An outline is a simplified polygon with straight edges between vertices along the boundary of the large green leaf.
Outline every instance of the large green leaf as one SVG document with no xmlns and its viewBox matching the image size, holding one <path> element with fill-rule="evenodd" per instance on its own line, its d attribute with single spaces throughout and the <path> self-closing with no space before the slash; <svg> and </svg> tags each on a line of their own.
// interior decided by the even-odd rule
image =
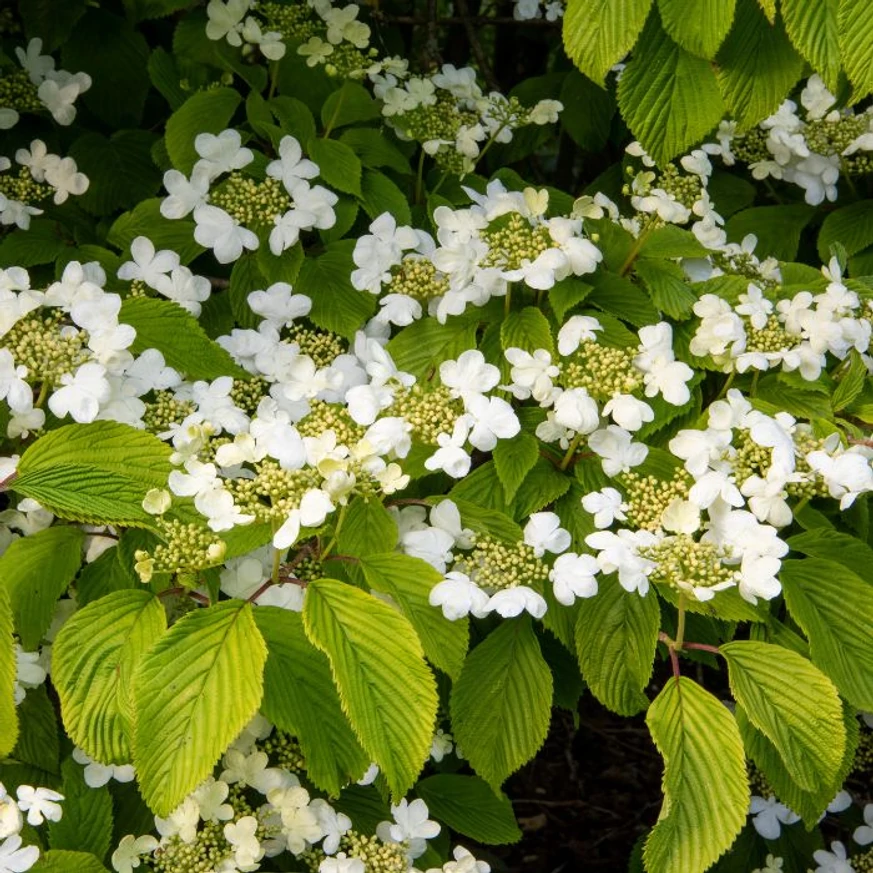
<svg viewBox="0 0 873 873">
<path fill-rule="evenodd" d="M 13 629 L 13 617 L 8 595 L 4 586 L 0 586 L 0 759 L 6 757 L 15 747 L 19 732 L 18 717 L 14 701 L 14 690 L 17 673 L 17 661 Z"/>
<path fill-rule="evenodd" d="M 596 82 L 602 83 L 610 69 L 625 57 L 635 43 L 648 15 L 653 0 L 629 0 L 619 3 L 612 0 L 568 0 L 564 16 L 563 39 L 567 53 L 583 73 Z"/>
<path fill-rule="evenodd" d="M 456 680 L 460 672 L 467 652 L 469 631 L 467 618 L 447 622 L 440 610 L 431 606 L 428 599 L 431 589 L 443 579 L 443 575 L 422 559 L 398 553 L 370 554 L 361 560 L 365 580 L 372 589 L 390 595 L 415 628 L 426 656 L 434 665 Z"/>
<path fill-rule="evenodd" d="M 306 145 L 309 156 L 319 166 L 319 174 L 326 183 L 339 191 L 361 197 L 362 195 L 361 186 L 362 168 L 360 159 L 346 143 L 322 138 L 311 138 Z"/>
<path fill-rule="evenodd" d="M 446 324 L 439 324 L 434 318 L 424 318 L 402 329 L 389 341 L 387 348 L 399 369 L 412 374 L 420 379 L 431 374 L 441 361 L 456 358 L 463 352 L 476 346 L 476 333 L 478 317 L 466 314 L 449 318 Z"/>
<path fill-rule="evenodd" d="M 461 674 L 453 687 L 451 699 L 452 726 L 455 738 L 475 771 L 497 791 L 505 779 L 534 756 L 542 745 L 548 732 L 553 688 L 551 672 L 542 655 L 529 618 L 523 616 L 502 623 L 468 655 Z"/>
<path fill-rule="evenodd" d="M 181 263 L 187 264 L 205 250 L 193 239 L 195 224 L 190 218 L 171 220 L 163 217 L 160 212 L 161 198 L 151 198 L 142 201 L 133 209 L 124 213 L 114 222 L 107 235 L 107 241 L 125 251 L 129 248 L 132 241 L 139 236 L 147 236 L 158 249 L 171 249 L 179 255 Z"/>
<path fill-rule="evenodd" d="M 809 640 L 812 661 L 833 680 L 844 697 L 857 708 L 873 711 L 873 587 L 847 568 L 835 562 L 817 558 L 804 559 L 783 561 L 780 577 L 787 606 L 792 617 L 800 626 Z"/>
<path fill-rule="evenodd" d="M 806 204 L 790 204 L 755 207 L 740 211 L 731 217 L 727 222 L 726 231 L 730 241 L 740 243 L 747 234 L 754 234 L 758 241 L 757 250 L 761 253 L 765 252 L 781 260 L 793 260 L 797 255 L 802 232 L 815 213 L 815 208 Z"/>
<path fill-rule="evenodd" d="M 107 873 L 107 869 L 96 856 L 88 852 L 84 852 L 64 850 L 51 850 L 41 854 L 39 860 L 30 870 L 34 873 Z"/>
<path fill-rule="evenodd" d="M 249 379 L 249 374 L 235 363 L 228 352 L 208 337 L 195 317 L 173 301 L 142 297 L 129 297 L 123 301 L 118 321 L 134 326 L 137 333 L 131 352 L 137 354 L 149 348 L 157 348 L 163 355 L 167 364 L 193 380 L 210 380 L 226 375 L 241 379 Z"/>
<path fill-rule="evenodd" d="M 844 69 L 854 87 L 853 103 L 858 101 L 873 91 L 873 18 L 870 14 L 869 3 L 864 0 L 840 0 L 838 17 L 840 50 Z"/>
<path fill-rule="evenodd" d="M 733 21 L 736 0 L 675 0 L 657 0 L 664 28 L 668 35 L 683 48 L 692 53 L 706 59 L 712 59 L 727 35 Z"/>
<path fill-rule="evenodd" d="M 538 307 L 530 306 L 523 309 L 510 312 L 501 324 L 501 342 L 504 349 L 516 347 L 531 353 L 538 349 L 543 349 L 554 355 L 554 345 L 551 328 L 547 320 Z"/>
<path fill-rule="evenodd" d="M 873 547 L 849 534 L 839 532 L 829 528 L 821 527 L 788 537 L 787 542 L 791 549 L 814 558 L 821 558 L 841 564 L 869 583 L 873 584 Z"/>
<path fill-rule="evenodd" d="M 664 759 L 663 791 L 665 798 L 659 819 L 646 841 L 644 856 L 647 873 L 703 873 L 729 848 L 746 821 L 749 798 L 749 789 L 743 745 L 736 721 L 724 704 L 689 678 L 679 677 L 668 682 L 649 709 L 646 720 L 653 739 Z"/>
<path fill-rule="evenodd" d="M 845 749 L 845 738 L 842 720 L 842 705 L 837 690 L 828 678 L 803 656 L 782 647 L 762 642 L 736 641 L 719 647 L 727 662 L 730 685 L 736 701 L 742 705 L 750 720 L 774 745 L 784 760 L 787 771 L 801 788 L 812 791 L 819 784 L 832 782 L 841 764 Z"/>
<path fill-rule="evenodd" d="M 142 508 L 142 500 L 148 489 L 165 487 L 171 468 L 169 463 L 170 447 L 155 436 L 125 424 L 109 421 L 99 421 L 89 424 L 74 424 L 61 427 L 40 438 L 23 453 L 18 465 L 18 475 L 11 486 L 16 492 L 34 499 L 58 516 L 76 521 L 150 527 L 155 520 Z"/>
<path fill-rule="evenodd" d="M 519 487 L 537 462 L 539 455 L 539 444 L 537 440 L 532 434 L 523 431 L 511 440 L 500 440 L 493 451 L 493 457 L 496 471 L 504 490 L 507 501 L 512 501 Z"/>
<path fill-rule="evenodd" d="M 295 736 L 299 742 L 306 762 L 307 775 L 316 785 L 335 797 L 349 780 L 360 779 L 371 760 L 359 743 L 343 712 L 331 675 L 329 661 L 306 637 L 300 614 L 276 607 L 260 607 L 254 611 L 255 620 L 267 644 L 268 654 L 264 675 L 264 697 L 261 710 L 278 728 Z"/>
<path fill-rule="evenodd" d="M 17 6 L 29 38 L 40 37 L 43 41 L 43 53 L 52 53 L 67 40 L 74 25 L 85 12 L 88 7 L 87 0 L 69 0 L 59 6 L 54 0 L 29 0 Z"/>
<path fill-rule="evenodd" d="M 830 90 L 836 92 L 841 64 L 838 18 L 840 0 L 782 0 L 781 11 L 787 33 L 796 48 L 820 75 Z"/>
<path fill-rule="evenodd" d="M 415 791 L 426 803 L 430 813 L 456 831 L 479 842 L 492 845 L 518 842 L 522 835 L 516 822 L 511 802 L 503 793 L 496 793 L 479 777 L 448 773 L 442 773 L 424 779 L 417 783 Z"/>
<path fill-rule="evenodd" d="M 186 174 L 190 173 L 199 156 L 193 144 L 197 135 L 203 133 L 217 134 L 225 129 L 241 101 L 241 97 L 237 90 L 225 86 L 193 94 L 167 121 L 165 138 L 167 150 L 175 168 Z"/>
<path fill-rule="evenodd" d="M 594 290 L 588 295 L 587 302 L 604 310 L 638 327 L 657 322 L 659 318 L 658 312 L 646 293 L 627 279 L 617 274 L 604 271 L 593 279 Z"/>
<path fill-rule="evenodd" d="M 131 760 L 130 696 L 133 673 L 143 655 L 162 635 L 166 627 L 166 616 L 159 600 L 145 590 L 124 590 L 115 592 L 89 604 L 75 613 L 61 628 L 52 650 L 52 680 L 60 698 L 63 723 L 71 739 L 95 760 L 105 763 L 124 764 Z"/>
<path fill-rule="evenodd" d="M 84 781 L 84 769 L 70 757 L 62 765 L 63 783 L 61 791 L 64 797 L 62 818 L 56 822 L 50 822 L 48 826 L 49 844 L 53 850 L 67 850 L 91 853 L 98 858 L 104 858 L 110 847 L 113 831 L 113 801 L 107 787 L 91 788 Z"/>
<path fill-rule="evenodd" d="M 337 536 L 337 545 L 339 554 L 360 558 L 370 554 L 392 550 L 398 543 L 398 531 L 397 524 L 382 502 L 376 499 L 367 500 L 359 496 L 351 502 L 346 509 L 341 528 Z"/>
<path fill-rule="evenodd" d="M 54 706 L 48 695 L 45 683 L 37 688 L 28 689 L 25 698 L 18 707 L 19 722 L 28 728 L 19 734 L 17 742 L 11 756 L 15 760 L 34 767 L 56 776 L 60 774 L 58 724 Z"/>
<path fill-rule="evenodd" d="M 413 784 L 430 750 L 437 708 L 437 698 L 434 678 L 424 661 L 421 643 L 407 619 L 385 603 L 355 587 L 330 579 L 320 579 L 308 585 L 304 607 L 304 626 L 311 641 L 328 656 L 343 707 L 365 749 L 382 769 L 394 796 L 402 796 Z"/>
<path fill-rule="evenodd" d="M 24 649 L 31 651 L 38 647 L 51 622 L 56 602 L 66 590 L 81 565 L 84 532 L 78 527 L 59 525 L 42 530 L 33 535 L 14 540 L 0 558 L 0 587 L 6 590 L 15 620 L 15 627 Z"/>
<path fill-rule="evenodd" d="M 831 246 L 837 242 L 844 248 L 847 255 L 852 257 L 873 244 L 873 201 L 862 200 L 836 209 L 828 214 L 823 221 L 817 240 L 818 254 L 824 262 L 831 258 Z"/>
<path fill-rule="evenodd" d="M 661 27 L 658 16 L 653 14 L 645 28 L 638 47 L 623 73 L 618 86 L 619 107 L 630 129 L 651 156 L 662 165 L 697 142 L 717 124 L 724 114 L 724 106 L 714 72 L 709 62 L 691 54 L 671 40 Z M 625 4 L 609 3 L 620 8 Z"/>
<path fill-rule="evenodd" d="M 755 124 L 774 112 L 804 71 L 804 61 L 791 44 L 780 21 L 770 25 L 754 0 L 737 0 L 736 21 L 718 56 L 718 79 L 725 101 L 731 112 L 741 125 L 748 126 Z"/>
<path fill-rule="evenodd" d="M 133 750 L 142 796 L 157 815 L 166 816 L 209 774 L 223 752 L 257 712 L 263 695 L 263 672 L 268 652 L 254 621 L 251 605 L 234 599 L 183 616 L 142 659 L 134 679 L 135 720 Z"/>
<path fill-rule="evenodd" d="M 652 672 L 660 619 L 657 597 L 651 592 L 645 597 L 625 591 L 613 577 L 602 578 L 596 596 L 579 600 L 575 633 L 576 649 L 583 675 L 592 692 L 605 706 L 622 715 L 632 715 L 646 708 L 649 702 L 643 691 L 647 685 Z"/>
</svg>

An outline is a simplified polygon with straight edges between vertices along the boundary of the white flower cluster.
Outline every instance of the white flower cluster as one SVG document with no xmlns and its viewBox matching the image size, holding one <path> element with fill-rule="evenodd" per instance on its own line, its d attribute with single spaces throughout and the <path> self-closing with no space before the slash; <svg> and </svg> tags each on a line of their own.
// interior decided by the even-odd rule
<svg viewBox="0 0 873 873">
<path fill-rule="evenodd" d="M 256 46 L 269 61 L 278 61 L 285 55 L 286 47 L 280 32 L 269 30 L 263 31 L 259 20 L 248 13 L 256 11 L 256 0 L 210 0 L 206 8 L 208 19 L 205 34 L 211 39 L 217 41 L 224 39 L 233 47 L 245 46 L 250 50 Z"/>
<path fill-rule="evenodd" d="M 563 18 L 565 6 L 564 0 L 514 0 L 513 17 L 519 21 L 535 20 L 544 17 L 547 21 L 556 22 Z"/>
<path fill-rule="evenodd" d="M 873 151 L 873 111 L 869 108 L 857 115 L 852 108 L 836 109 L 837 99 L 826 87 L 819 74 L 813 74 L 800 94 L 803 117 L 795 100 L 785 100 L 776 112 L 763 121 L 752 134 L 738 136 L 736 122 L 722 121 L 715 141 L 702 147 L 711 154 L 719 155 L 728 167 L 738 159 L 747 162 L 753 177 L 760 180 L 771 178 L 797 185 L 803 189 L 806 202 L 813 205 L 836 200 L 838 176 L 860 157 L 865 168 L 866 153 Z"/>
<path fill-rule="evenodd" d="M 24 873 L 36 864 L 40 856 L 39 846 L 24 842 L 25 838 L 21 833 L 26 821 L 31 828 L 42 825 L 45 821 L 58 822 L 62 817 L 62 808 L 59 802 L 64 800 L 64 796 L 52 789 L 24 784 L 19 785 L 16 790 L 16 797 L 10 795 L 4 785 L 0 782 L 0 871 L 11 873 Z"/>
<path fill-rule="evenodd" d="M 76 115 L 75 100 L 91 87 L 92 81 L 88 73 L 80 72 L 74 74 L 55 68 L 55 59 L 49 55 L 42 55 L 42 39 L 32 38 L 25 49 L 17 47 L 15 53 L 34 90 L 39 103 L 50 112 L 54 120 L 59 124 L 65 126 L 71 125 Z M 24 111 L 24 107 L 16 106 L 0 105 L 0 129 L 8 129 L 17 124 L 20 116 L 19 110 Z"/>
<path fill-rule="evenodd" d="M 320 185 L 310 185 L 308 181 L 318 175 L 319 167 L 311 161 L 303 158 L 299 142 L 291 136 L 284 136 L 278 146 L 279 157 L 267 165 L 268 182 L 260 185 L 236 173 L 254 161 L 254 152 L 243 146 L 239 131 L 228 129 L 217 135 L 202 133 L 195 138 L 194 146 L 200 158 L 194 165 L 190 179 L 176 169 L 165 172 L 164 184 L 169 194 L 161 203 L 161 214 L 170 219 L 180 219 L 192 213 L 196 226 L 194 237 L 199 244 L 212 250 L 219 263 L 230 263 L 238 259 L 244 250 L 256 250 L 260 244 L 259 235 L 247 223 L 265 232 L 269 227 L 269 248 L 274 255 L 279 255 L 297 243 L 301 230 L 329 229 L 335 224 L 336 216 L 333 208 L 338 199 L 334 193 Z M 211 187 L 225 174 L 233 174 L 224 186 L 218 186 L 221 197 Z M 275 179 L 269 196 L 264 196 L 262 188 Z M 235 178 L 243 182 L 239 190 L 233 184 Z M 214 203 L 218 198 L 225 208 Z"/>
</svg>

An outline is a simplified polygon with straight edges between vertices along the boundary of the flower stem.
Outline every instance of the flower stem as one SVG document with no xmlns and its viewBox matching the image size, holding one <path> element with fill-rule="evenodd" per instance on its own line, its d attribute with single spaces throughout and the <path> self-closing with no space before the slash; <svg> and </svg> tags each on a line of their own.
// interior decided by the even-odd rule
<svg viewBox="0 0 873 873">
<path fill-rule="evenodd" d="M 333 535 L 325 548 L 321 552 L 320 556 L 322 561 L 326 559 L 336 544 L 344 521 L 347 507 L 347 505 L 343 505 L 340 509 L 339 515 L 337 521 Z"/>
<path fill-rule="evenodd" d="M 686 594 L 680 594 L 678 608 L 678 621 L 676 638 L 674 641 L 673 647 L 677 652 L 683 648 L 686 618 Z"/>
<path fill-rule="evenodd" d="M 583 435 L 581 433 L 577 433 L 570 444 L 562 460 L 559 465 L 560 470 L 566 470 L 573 458 Z"/>
</svg>

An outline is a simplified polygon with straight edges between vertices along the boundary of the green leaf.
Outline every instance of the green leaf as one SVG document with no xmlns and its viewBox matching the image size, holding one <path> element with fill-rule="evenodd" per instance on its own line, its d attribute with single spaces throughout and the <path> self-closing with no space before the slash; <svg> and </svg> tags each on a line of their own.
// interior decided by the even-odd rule
<svg viewBox="0 0 873 873">
<path fill-rule="evenodd" d="M 335 797 L 350 780 L 360 779 L 371 761 L 359 743 L 342 710 L 339 698 L 333 682 L 327 657 L 310 643 L 305 634 L 301 615 L 283 608 L 262 606 L 254 610 L 255 621 L 267 644 L 268 654 L 264 675 L 264 697 L 261 708 L 264 715 L 280 729 L 294 735 L 299 742 L 306 762 L 307 776 L 319 787 Z"/>
<path fill-rule="evenodd" d="M 538 349 L 544 349 L 552 354 L 555 352 L 551 329 L 547 319 L 539 309 L 531 305 L 521 310 L 510 312 L 503 321 L 501 327 L 501 342 L 504 350 L 515 347 L 531 353 Z"/>
<path fill-rule="evenodd" d="M 756 124 L 776 110 L 803 72 L 804 62 L 792 46 L 780 21 L 769 24 L 754 0 L 737 0 L 736 21 L 718 55 L 718 80 L 725 102 L 740 125 L 746 127 Z"/>
<path fill-rule="evenodd" d="M 97 559 L 83 566 L 76 582 L 76 600 L 80 607 L 92 602 L 114 591 L 138 587 L 141 583 L 132 566 L 128 567 L 122 562 L 120 549 L 116 546 L 106 550 Z"/>
<path fill-rule="evenodd" d="M 134 589 L 115 592 L 78 610 L 62 627 L 55 641 L 52 654 L 52 680 L 60 699 L 64 726 L 71 739 L 94 759 L 103 763 L 123 764 L 130 761 L 130 698 L 133 673 L 143 655 L 162 635 L 166 627 L 166 616 L 159 600 L 147 591 Z"/>
<path fill-rule="evenodd" d="M 16 492 L 36 500 L 59 517 L 78 521 L 146 527 L 153 525 L 154 520 L 141 506 L 142 499 L 148 489 L 165 487 L 171 467 L 169 463 L 170 447 L 151 434 L 117 422 L 100 421 L 89 424 L 71 424 L 51 431 L 31 445 L 21 457 L 13 487 Z"/>
<path fill-rule="evenodd" d="M 831 246 L 837 243 L 843 246 L 848 256 L 852 257 L 873 244 L 873 201 L 863 200 L 837 209 L 827 215 L 819 232 L 817 245 L 819 255 L 824 262 L 831 258 Z"/>
<path fill-rule="evenodd" d="M 379 499 L 367 500 L 359 496 L 348 505 L 337 540 L 339 554 L 360 558 L 375 553 L 391 551 L 397 545 L 398 539 L 397 523 Z"/>
<path fill-rule="evenodd" d="M 837 690 L 828 678 L 803 656 L 782 647 L 762 642 L 737 641 L 721 646 L 719 650 L 727 662 L 731 691 L 751 721 L 773 744 L 783 759 L 787 771 L 802 790 L 813 790 L 822 783 L 831 783 L 839 771 L 846 745 L 843 727 L 842 706 Z"/>
<path fill-rule="evenodd" d="M 789 537 L 787 542 L 791 549 L 811 557 L 826 559 L 843 565 L 869 583 L 873 583 L 873 547 L 854 536 L 824 527 L 819 528 Z"/>
<path fill-rule="evenodd" d="M 630 0 L 618 3 L 607 0 L 568 0 L 564 16 L 563 31 L 563 41 L 566 52 L 580 70 L 597 83 L 602 83 L 610 69 L 625 57 L 637 40 L 648 15 L 653 0 Z"/>
<path fill-rule="evenodd" d="M 873 20 L 868 3 L 863 0 L 840 0 L 838 18 L 840 52 L 844 69 L 854 88 L 851 102 L 857 102 L 873 91 Z"/>
<path fill-rule="evenodd" d="M 18 4 L 18 9 L 28 38 L 40 37 L 43 41 L 42 54 L 50 54 L 67 41 L 76 23 L 88 8 L 87 0 L 70 0 L 60 5 L 54 0 L 27 0 Z"/>
<path fill-rule="evenodd" d="M 18 715 L 14 701 L 14 691 L 17 675 L 17 659 L 14 636 L 13 615 L 5 585 L 0 585 L 0 759 L 4 758 L 15 748 L 19 733 Z"/>
<path fill-rule="evenodd" d="M 78 22 L 73 32 L 62 48 L 62 66 L 64 70 L 89 73 L 93 83 L 81 98 L 85 106 L 112 130 L 139 126 L 150 84 L 147 68 L 149 49 L 146 39 L 125 19 L 97 8 L 91 8 Z"/>
<path fill-rule="evenodd" d="M 511 440 L 499 440 L 493 452 L 493 457 L 498 478 L 503 486 L 507 502 L 512 502 L 519 487 L 536 463 L 539 457 L 539 444 L 537 440 L 532 434 L 522 431 L 517 437 Z"/>
<path fill-rule="evenodd" d="M 593 289 L 591 285 L 583 282 L 573 277 L 568 277 L 557 282 L 548 292 L 548 300 L 558 321 L 563 322 L 568 311 L 586 299 Z"/>
<path fill-rule="evenodd" d="M 71 850 L 90 853 L 98 858 L 104 858 L 109 850 L 113 831 L 113 802 L 107 787 L 91 788 L 84 781 L 84 768 L 70 758 L 62 764 L 63 781 L 61 792 L 64 797 L 62 818 L 56 822 L 49 822 L 48 827 L 49 844 L 53 850 Z"/>
<path fill-rule="evenodd" d="M 663 791 L 665 798 L 658 822 L 650 833 L 643 850 L 647 873 L 703 873 L 729 848 L 746 822 L 749 799 L 749 788 L 742 740 L 735 720 L 724 704 L 690 679 L 680 677 L 667 683 L 649 709 L 646 720 L 654 742 L 664 759 Z"/>
<path fill-rule="evenodd" d="M 361 182 L 362 168 L 360 159 L 346 143 L 335 140 L 319 138 L 311 138 L 305 146 L 310 157 L 318 166 L 320 175 L 328 185 L 344 193 L 352 194 L 358 197 L 362 197 Z"/>
<path fill-rule="evenodd" d="M 160 213 L 160 198 L 152 198 L 141 202 L 132 210 L 122 214 L 114 223 L 107 234 L 107 241 L 127 253 L 131 243 L 137 236 L 147 236 L 153 243 L 156 249 L 170 249 L 178 253 L 182 264 L 187 264 L 206 250 L 193 240 L 194 222 L 189 219 L 172 220 L 164 218 Z"/>
<path fill-rule="evenodd" d="M 380 168 L 385 167 L 403 175 L 411 175 L 412 171 L 408 160 L 394 144 L 379 131 L 371 128 L 356 128 L 345 131 L 338 140 L 351 148 L 354 153 L 358 156 L 363 166 L 370 168 Z"/>
<path fill-rule="evenodd" d="M 634 270 L 648 291 L 654 304 L 660 311 L 674 319 L 683 320 L 691 317 L 693 306 L 698 297 L 687 284 L 682 268 L 677 264 L 667 261 L 640 258 L 636 261 Z"/>
<path fill-rule="evenodd" d="M 841 65 L 838 18 L 840 0 L 782 0 L 781 7 L 782 15 L 787 33 L 795 47 L 821 76 L 829 90 L 836 92 L 838 88 L 838 82 Z"/>
<path fill-rule="evenodd" d="M 263 691 L 263 672 L 268 652 L 254 621 L 250 604 L 232 599 L 183 616 L 162 636 L 141 661 L 134 678 L 135 723 L 133 749 L 142 796 L 158 816 L 166 816 L 211 772 L 218 759 L 260 707 Z"/>
<path fill-rule="evenodd" d="M 695 258 L 706 256 L 707 251 L 690 231 L 684 230 L 674 225 L 665 225 L 646 234 L 639 247 L 639 258 L 644 259 Z"/>
<path fill-rule="evenodd" d="M 43 684 L 36 688 L 28 689 L 25 698 L 17 708 L 19 720 L 27 729 L 20 733 L 11 756 L 15 760 L 55 775 L 60 775 L 58 725 L 54 707 Z M 7 736 L 4 726 L 2 736 Z"/>
<path fill-rule="evenodd" d="M 329 95 L 322 105 L 321 116 L 322 123 L 326 130 L 332 130 L 355 123 L 370 121 L 381 117 L 381 112 L 378 105 L 368 91 L 362 85 L 350 80 L 346 80 L 341 87 Z"/>
<path fill-rule="evenodd" d="M 201 133 L 217 134 L 227 128 L 229 123 L 241 101 L 241 95 L 235 90 L 226 86 L 195 93 L 177 110 L 167 119 L 165 139 L 168 152 L 175 168 L 186 174 L 190 173 L 199 156 L 194 145 L 195 137 Z"/>
<path fill-rule="evenodd" d="M 505 543 L 513 543 L 522 538 L 521 528 L 510 518 L 502 512 L 481 507 L 462 499 L 451 497 L 461 515 L 462 525 L 468 527 L 476 533 L 485 534 Z M 428 502 L 435 506 L 447 498 L 440 496 L 428 498 Z"/>
<path fill-rule="evenodd" d="M 33 219 L 28 230 L 14 230 L 6 235 L 0 243 L 0 263 L 20 266 L 26 268 L 36 265 L 50 263 L 65 252 L 68 246 L 67 240 L 61 235 L 63 230 L 56 222 L 45 219 Z"/>
<path fill-rule="evenodd" d="M 496 793 L 479 777 L 444 773 L 431 776 L 418 782 L 415 789 L 417 795 L 425 801 L 431 814 L 454 830 L 478 842 L 490 845 L 499 845 L 518 842 L 522 835 L 516 822 L 511 802 L 503 793 Z"/>
<path fill-rule="evenodd" d="M 303 617 L 307 634 L 314 645 L 327 654 L 343 707 L 363 746 L 384 772 L 393 795 L 401 796 L 412 786 L 430 750 L 437 707 L 435 680 L 424 662 L 420 641 L 410 623 L 391 607 L 358 589 L 335 580 L 320 579 L 307 586 Z"/>
<path fill-rule="evenodd" d="M 314 118 L 311 111 L 304 102 L 293 97 L 285 96 L 277 96 L 269 101 L 269 107 L 285 133 L 295 137 L 301 143 L 306 142 L 315 135 L 316 130 Z"/>
<path fill-rule="evenodd" d="M 61 850 L 52 850 L 41 854 L 39 860 L 30 870 L 34 873 L 107 873 L 107 869 L 96 856 L 88 852 L 84 852 Z"/>
<path fill-rule="evenodd" d="M 660 622 L 660 614 L 657 597 L 652 593 L 645 597 L 625 591 L 613 577 L 601 579 L 598 592 L 594 597 L 577 600 L 578 614 L 575 631 L 576 650 L 583 676 L 593 694 L 608 708 L 622 715 L 635 715 L 650 704 L 643 692 L 651 676 Z"/>
<path fill-rule="evenodd" d="M 737 213 L 728 220 L 726 230 L 729 240 L 740 243 L 747 234 L 754 234 L 758 240 L 756 248 L 759 253 L 772 255 L 780 260 L 791 261 L 796 257 L 800 245 L 801 233 L 816 212 L 815 208 L 804 204 L 792 204 L 749 208 Z"/>
<path fill-rule="evenodd" d="M 295 292 L 309 296 L 312 301 L 312 307 L 309 317 L 317 326 L 352 339 L 355 333 L 374 313 L 376 305 L 374 295 L 356 290 L 351 284 L 350 275 L 353 268 L 350 250 L 346 247 L 329 250 L 318 258 L 308 258 L 304 260 L 295 287 Z"/>
<path fill-rule="evenodd" d="M 33 535 L 13 540 L 0 559 L 0 585 L 6 592 L 15 620 L 15 626 L 23 648 L 28 651 L 36 651 L 51 622 L 56 602 L 67 590 L 82 562 L 83 530 L 73 526 L 59 525 L 44 529 Z"/>
<path fill-rule="evenodd" d="M 192 0 L 124 0 L 124 4 L 129 14 L 137 21 L 164 17 L 192 5 Z"/>
<path fill-rule="evenodd" d="M 603 272 L 593 279 L 594 289 L 586 301 L 637 327 L 658 322 L 659 313 L 645 292 L 626 278 L 615 273 Z"/>
<path fill-rule="evenodd" d="M 565 494 L 570 487 L 571 481 L 569 477 L 557 470 L 553 464 L 542 457 L 538 457 L 533 467 L 518 488 L 515 500 L 515 517 L 518 521 L 522 521 L 530 515 L 543 509 Z M 514 445 L 516 440 L 512 439 L 509 444 Z"/>
<path fill-rule="evenodd" d="M 443 575 L 422 559 L 402 554 L 390 552 L 385 554 L 371 554 L 360 561 L 368 587 L 390 596 L 398 605 L 415 629 L 428 660 L 455 680 L 460 674 L 468 648 L 469 620 L 446 621 L 441 610 L 430 605 L 428 598 L 432 588 L 443 580 Z"/>
<path fill-rule="evenodd" d="M 506 502 L 502 486 L 498 477 L 494 460 L 488 461 L 476 468 L 467 476 L 458 481 L 449 492 L 449 498 L 455 501 L 460 500 L 486 509 L 493 510 L 506 514 L 512 511 Z"/>
<path fill-rule="evenodd" d="M 231 376 L 238 379 L 249 379 L 249 374 L 235 363 L 227 351 L 207 336 L 194 316 L 173 301 L 144 297 L 127 297 L 122 303 L 119 321 L 133 326 L 138 334 L 130 350 L 137 355 L 150 348 L 158 349 L 164 356 L 167 366 L 172 367 L 192 380 L 212 380 L 220 376 Z"/>
<path fill-rule="evenodd" d="M 572 69 L 564 79 L 559 98 L 564 107 L 560 117 L 560 121 L 564 129 L 574 142 L 586 151 L 597 152 L 603 149 L 609 137 L 613 117 L 616 111 L 615 97 L 587 77 Z"/>
<path fill-rule="evenodd" d="M 451 700 L 453 733 L 471 765 L 496 791 L 504 780 L 534 756 L 543 743 L 548 731 L 552 698 L 552 678 L 527 615 L 502 623 L 468 655 L 459 679 L 453 685 Z"/>
<path fill-rule="evenodd" d="M 669 36 L 684 49 L 707 60 L 712 59 L 727 35 L 733 21 L 735 9 L 735 0 L 664 0 L 657 0 L 664 28 Z"/>
<path fill-rule="evenodd" d="M 476 346 L 476 336 L 477 320 L 466 314 L 449 318 L 444 325 L 431 318 L 421 319 L 402 329 L 388 342 L 387 350 L 400 370 L 411 373 L 419 379 L 426 378 L 428 374 L 433 372 L 440 362 L 458 357 L 461 353 Z"/>
<path fill-rule="evenodd" d="M 869 644 L 873 633 L 873 587 L 851 571 L 835 562 L 816 558 L 783 561 L 780 575 L 787 606 L 792 616 L 809 640 L 811 660 L 833 680 L 844 697 L 855 706 L 866 711 L 873 710 L 873 647 Z"/>
<path fill-rule="evenodd" d="M 708 62 L 691 54 L 672 41 L 662 29 L 657 15 L 653 14 L 643 33 L 637 50 L 622 74 L 618 88 L 619 107 L 628 126 L 649 154 L 662 165 L 697 142 L 715 126 L 724 115 L 724 107 L 714 72 Z M 625 4 L 609 4 L 623 9 Z"/>
<path fill-rule="evenodd" d="M 409 225 L 412 221 L 407 195 L 389 178 L 382 173 L 372 170 L 364 170 L 361 185 L 361 202 L 368 216 L 373 220 L 385 212 L 390 212 L 396 220 L 398 225 Z"/>
<path fill-rule="evenodd" d="M 832 406 L 836 412 L 849 406 L 859 397 L 868 381 L 868 373 L 865 363 L 857 350 L 852 349 L 849 367 L 845 370 L 831 398 Z"/>
</svg>

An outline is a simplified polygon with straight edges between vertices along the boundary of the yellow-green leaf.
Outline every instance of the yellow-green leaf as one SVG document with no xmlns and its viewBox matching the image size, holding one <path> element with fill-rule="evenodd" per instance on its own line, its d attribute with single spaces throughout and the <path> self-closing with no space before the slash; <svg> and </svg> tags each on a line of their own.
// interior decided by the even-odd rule
<svg viewBox="0 0 873 873">
<path fill-rule="evenodd" d="M 14 699 L 14 689 L 17 673 L 17 661 L 13 630 L 13 622 L 12 613 L 7 594 L 4 588 L 0 585 L 0 759 L 9 754 L 15 746 L 18 736 L 18 719 Z"/>
</svg>

